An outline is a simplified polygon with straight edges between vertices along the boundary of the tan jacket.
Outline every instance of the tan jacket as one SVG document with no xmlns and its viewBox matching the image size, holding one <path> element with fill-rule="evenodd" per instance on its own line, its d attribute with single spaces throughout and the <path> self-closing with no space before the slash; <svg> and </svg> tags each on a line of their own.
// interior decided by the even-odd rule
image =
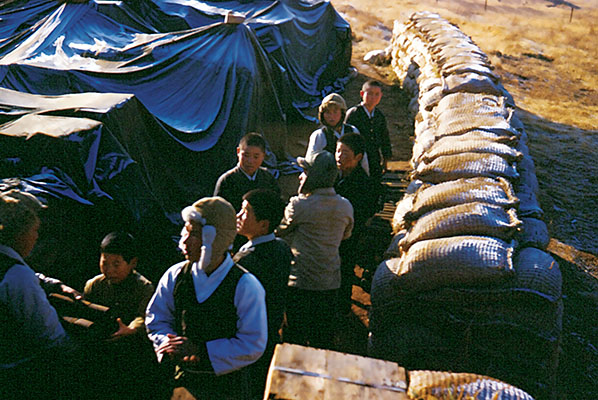
<svg viewBox="0 0 598 400">
<path fill-rule="evenodd" d="M 331 290 L 340 288 L 340 265 L 339 246 L 342 240 L 350 237 L 353 226 L 353 209 L 349 201 L 336 193 L 333 188 L 320 188 L 307 195 L 301 194 L 291 198 L 285 210 L 284 218 L 276 232 L 278 236 L 286 240 L 290 246 L 295 258 L 292 267 L 288 285 L 307 290 Z"/>
</svg>

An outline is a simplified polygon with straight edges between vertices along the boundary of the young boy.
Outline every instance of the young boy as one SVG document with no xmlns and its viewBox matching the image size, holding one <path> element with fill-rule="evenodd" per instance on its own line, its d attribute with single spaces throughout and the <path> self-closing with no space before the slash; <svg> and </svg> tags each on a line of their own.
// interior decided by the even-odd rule
<svg viewBox="0 0 598 400">
<path fill-rule="evenodd" d="M 252 381 L 253 393 L 258 397 L 263 394 L 270 362 L 273 354 L 275 345 L 280 342 L 279 331 L 282 325 L 286 305 L 287 285 L 293 256 L 289 246 L 281 239 L 274 236 L 274 229 L 280 224 L 284 211 L 285 204 L 276 192 L 266 189 L 254 189 L 243 196 L 242 208 L 237 215 L 237 234 L 246 237 L 249 241 L 234 255 L 233 260 L 255 275 L 264 287 L 266 295 L 266 304 L 268 323 L 268 341 L 264 354 L 252 367 Z"/>
<path fill-rule="evenodd" d="M 349 124 L 354 125 L 365 139 L 366 146 L 365 151 L 368 156 L 369 175 L 378 182 L 380 182 L 382 174 L 386 171 L 388 161 L 392 156 L 392 152 L 386 120 L 385 116 L 377 106 L 382 98 L 382 84 L 374 80 L 369 80 L 363 84 L 360 94 L 362 101 L 359 105 L 353 107 L 347 112 L 345 120 Z"/>
<path fill-rule="evenodd" d="M 346 103 L 342 96 L 336 93 L 331 93 L 323 99 L 319 109 L 319 114 L 318 116 L 322 126 L 310 135 L 309 142 L 305 157 L 307 158 L 317 152 L 325 150 L 334 155 L 336 147 L 336 142 L 339 138 L 348 133 L 359 133 L 359 130 L 354 126 L 343 122 L 345 119 L 345 115 L 347 110 Z M 366 173 L 370 173 L 366 154 L 363 159 L 362 165 Z"/>
<path fill-rule="evenodd" d="M 219 196 L 229 201 L 237 212 L 241 209 L 242 196 L 250 190 L 260 188 L 271 189 L 280 194 L 280 189 L 276 180 L 266 169 L 261 166 L 266 154 L 266 143 L 264 139 L 260 134 L 251 132 L 243 136 L 237 148 L 238 163 L 235 167 L 222 174 L 217 181 L 214 192 L 214 196 Z"/>
<path fill-rule="evenodd" d="M 95 343 L 98 356 L 93 360 L 93 368 L 97 368 L 115 398 L 147 398 L 161 391 L 163 384 L 159 381 L 160 372 L 150 343 L 146 336 L 144 320 L 146 307 L 154 291 L 152 283 L 135 270 L 138 261 L 135 240 L 131 235 L 125 232 L 111 232 L 101 241 L 99 266 L 102 273 L 87 281 L 84 290 L 84 298 L 92 302 L 110 307 L 112 315 L 116 315 L 115 330 L 107 341 Z M 98 382 L 94 390 L 100 397 L 107 388 L 103 383 Z"/>
<path fill-rule="evenodd" d="M 371 177 L 366 174 L 360 164 L 365 148 L 365 142 L 362 135 L 351 133 L 343 136 L 338 140 L 335 156 L 337 166 L 339 170 L 339 176 L 334 185 L 335 191 L 349 201 L 353 207 L 354 213 L 354 227 L 351 237 L 342 242 L 339 250 L 341 258 L 341 287 L 339 301 L 342 316 L 351 312 L 351 305 L 352 285 L 355 280 L 354 268 L 357 263 L 361 268 L 366 268 L 366 255 L 370 253 L 371 244 L 363 246 L 367 234 L 366 229 L 366 222 L 378 211 L 378 200 L 380 196 L 380 185 L 375 183 Z"/>
<path fill-rule="evenodd" d="M 144 325 L 145 309 L 154 291 L 152 283 L 135 270 L 138 259 L 136 253 L 134 238 L 130 234 L 123 232 L 112 232 L 105 236 L 100 245 L 101 253 L 99 263 L 101 274 L 87 281 L 84 290 L 85 299 L 95 303 L 110 307 L 116 315 L 121 316 L 117 319 L 118 329 L 111 335 L 115 340 L 126 336 L 145 333 Z"/>
<path fill-rule="evenodd" d="M 176 376 L 174 369 L 170 372 L 175 386 L 184 387 L 197 399 L 249 399 L 248 366 L 258 360 L 266 347 L 267 337 L 267 319 L 264 288 L 256 277 L 233 261 L 228 251 L 236 234 L 236 215 L 232 205 L 221 197 L 208 197 L 199 200 L 182 210 L 181 215 L 186 224 L 179 245 L 187 260 L 169 267 L 158 283 L 158 287 L 147 308 L 146 321 L 148 335 L 153 342 L 156 355 L 165 367 L 177 365 Z"/>
</svg>

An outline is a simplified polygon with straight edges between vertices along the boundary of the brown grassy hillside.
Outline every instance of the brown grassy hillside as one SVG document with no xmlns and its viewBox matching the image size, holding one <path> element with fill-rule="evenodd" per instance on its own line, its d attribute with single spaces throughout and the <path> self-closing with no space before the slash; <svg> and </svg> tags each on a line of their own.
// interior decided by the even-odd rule
<svg viewBox="0 0 598 400">
<path fill-rule="evenodd" d="M 488 0 L 487 11 L 482 0 L 436 1 L 400 1 L 390 4 L 381 0 L 334 0 L 333 4 L 351 24 L 354 36 L 353 63 L 362 74 L 382 78 L 389 84 L 399 84 L 390 68 L 374 67 L 363 62 L 362 58 L 370 50 L 382 49 L 389 45 L 394 20 L 405 21 L 413 12 L 423 10 L 433 11 L 459 26 L 491 59 L 507 90 L 513 95 L 530 138 L 530 150 L 535 162 L 540 183 L 540 201 L 546 214 L 546 221 L 553 237 L 578 249 L 598 254 L 598 241 L 594 240 L 598 227 L 595 211 L 598 207 L 598 197 L 593 189 L 598 182 L 598 158 L 595 154 L 598 143 L 598 3 L 592 0 L 573 1 L 581 9 L 575 9 L 570 23 L 571 9 L 563 5 L 548 7 L 554 3 L 544 0 Z"/>
<path fill-rule="evenodd" d="M 366 64 L 362 60 L 367 51 L 383 49 L 389 45 L 394 21 L 404 22 L 413 12 L 426 10 L 435 12 L 457 25 L 489 56 L 505 87 L 513 97 L 518 107 L 518 116 L 525 125 L 540 187 L 539 198 L 552 239 L 549 249 L 562 267 L 565 310 L 558 381 L 558 400 L 598 398 L 598 240 L 597 195 L 598 173 L 598 39 L 598 0 L 571 0 L 575 8 L 571 19 L 571 9 L 558 0 L 487 0 L 487 10 L 483 9 L 485 0 L 415 0 L 389 2 L 385 0 L 331 0 L 335 7 L 351 25 L 353 32 L 353 64 L 360 73 L 343 94 L 350 104 L 357 103 L 360 84 L 369 76 L 383 80 L 387 85 L 381 107 L 387 116 L 392 135 L 394 159 L 407 161 L 410 157 L 409 136 L 413 134 L 412 122 L 408 119 L 405 109 L 407 99 L 390 67 L 379 67 Z M 367 323 L 367 317 L 362 313 L 362 321 Z M 357 298 L 367 301 L 359 292 Z"/>
</svg>

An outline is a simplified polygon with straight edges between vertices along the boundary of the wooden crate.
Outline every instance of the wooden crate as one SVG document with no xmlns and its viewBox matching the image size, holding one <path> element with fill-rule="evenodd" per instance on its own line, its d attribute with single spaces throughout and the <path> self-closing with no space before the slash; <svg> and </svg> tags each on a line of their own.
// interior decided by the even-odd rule
<svg viewBox="0 0 598 400">
<path fill-rule="evenodd" d="M 407 399 L 406 391 L 407 387 L 405 370 L 392 362 L 332 351 L 307 347 L 285 343 L 277 346 L 269 370 L 264 399 L 284 399 L 288 400 L 299 399 L 321 400 L 356 399 L 387 399 L 402 400 Z"/>
</svg>

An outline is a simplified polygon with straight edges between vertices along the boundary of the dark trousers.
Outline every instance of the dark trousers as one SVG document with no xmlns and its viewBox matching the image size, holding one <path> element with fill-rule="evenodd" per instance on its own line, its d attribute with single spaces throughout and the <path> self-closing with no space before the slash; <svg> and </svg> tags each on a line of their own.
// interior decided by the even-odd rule
<svg viewBox="0 0 598 400">
<path fill-rule="evenodd" d="M 203 373 L 184 371 L 175 381 L 175 387 L 183 387 L 189 391 L 197 400 L 247 400 L 251 399 L 251 394 L 249 380 L 249 369 L 246 367 L 239 370 L 223 375 L 217 376 L 213 373 Z"/>
<path fill-rule="evenodd" d="M 289 293 L 287 301 L 287 325 L 283 332 L 284 341 L 292 343 L 320 348 L 329 349 L 333 348 L 333 341 L 337 323 L 337 309 L 338 289 L 322 291 L 313 291 L 289 287 Z"/>
<path fill-rule="evenodd" d="M 50 399 L 75 398 L 79 396 L 86 397 L 86 392 L 90 377 L 86 370 L 82 368 L 83 364 L 79 358 L 57 352 L 52 352 L 35 357 L 12 368 L 0 369 L 0 399 Z"/>
<path fill-rule="evenodd" d="M 262 399 L 264 396 L 265 388 L 267 381 L 267 377 L 274 352 L 277 342 L 268 340 L 266 348 L 262 356 L 255 363 L 248 366 L 250 373 L 250 386 L 251 394 L 253 399 Z"/>
<path fill-rule="evenodd" d="M 345 315 L 351 311 L 352 285 L 358 282 L 355 273 L 355 264 L 356 266 L 359 250 L 357 247 L 358 242 L 353 236 L 341 242 L 339 250 L 341 261 L 341 285 L 339 290 L 338 307 L 338 311 L 340 315 Z"/>
</svg>

